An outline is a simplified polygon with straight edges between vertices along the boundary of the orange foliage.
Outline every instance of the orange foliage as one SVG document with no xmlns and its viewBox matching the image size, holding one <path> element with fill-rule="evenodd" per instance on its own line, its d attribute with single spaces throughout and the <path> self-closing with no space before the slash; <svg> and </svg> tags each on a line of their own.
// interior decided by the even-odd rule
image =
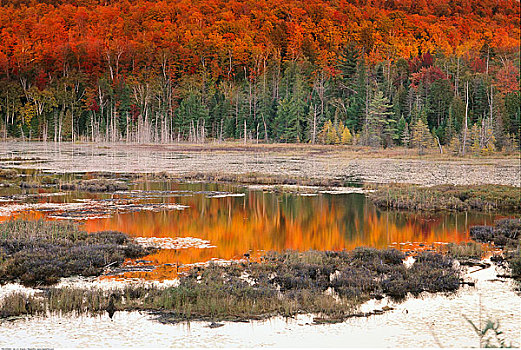
<svg viewBox="0 0 521 350">
<path fill-rule="evenodd" d="M 75 68 L 87 73 L 98 74 L 103 67 L 118 65 L 116 74 L 137 70 L 160 64 L 164 52 L 175 61 L 170 69 L 185 72 L 205 61 L 215 74 L 229 77 L 249 67 L 254 67 L 259 58 L 281 58 L 285 60 L 295 60 L 305 57 L 318 60 L 321 66 L 333 66 L 336 55 L 347 42 L 354 40 L 365 50 L 369 61 L 401 57 L 408 58 L 416 56 L 418 52 L 443 52 L 447 54 L 460 54 L 479 49 L 485 40 L 490 41 L 492 47 L 499 50 L 511 50 L 519 47 L 519 2 L 506 0 L 492 1 L 451 1 L 447 0 L 427 1 L 410 0 L 394 1 L 343 0 L 338 2 L 293 0 L 177 0 L 155 1 L 138 0 L 114 1 L 83 1 L 69 0 L 36 2 L 20 0 L 2 1 L 0 13 L 0 70 L 16 73 L 25 71 L 36 65 L 48 72 L 58 72 Z"/>
</svg>

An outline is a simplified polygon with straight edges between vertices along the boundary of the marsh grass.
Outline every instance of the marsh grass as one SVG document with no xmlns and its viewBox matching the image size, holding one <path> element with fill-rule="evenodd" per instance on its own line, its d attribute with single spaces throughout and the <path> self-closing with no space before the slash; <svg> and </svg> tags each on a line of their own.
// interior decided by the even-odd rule
<svg viewBox="0 0 521 350">
<path fill-rule="evenodd" d="M 18 173 L 16 170 L 8 168 L 4 168 L 6 169 L 0 169 L 0 179 L 14 179 L 18 177 Z"/>
<path fill-rule="evenodd" d="M 470 228 L 470 236 L 478 242 L 493 243 L 497 246 L 513 249 L 519 247 L 521 243 L 521 219 L 503 219 L 495 221 L 494 226 L 474 226 Z"/>
<path fill-rule="evenodd" d="M 374 189 L 375 191 L 369 194 L 369 198 L 379 207 L 394 209 L 408 210 L 431 211 L 449 210 L 458 211 L 474 210 L 479 211 L 495 211 L 499 210 L 511 212 L 515 212 L 521 210 L 521 193 L 518 188 L 510 186 L 490 185 L 457 186 L 449 185 L 441 185 L 429 187 L 423 187 L 412 185 L 393 184 L 380 186 L 368 185 L 367 189 Z"/>
<path fill-rule="evenodd" d="M 203 173 L 192 173 L 176 178 L 181 181 L 194 181 L 217 182 L 236 184 L 265 185 L 287 185 L 310 186 L 323 187 L 327 188 L 332 187 L 338 187 L 349 186 L 353 187 L 357 186 L 361 186 L 361 180 L 355 177 L 320 178 L 299 177 L 284 175 L 269 175 L 252 172 L 248 173 L 236 174 Z M 159 178 L 171 177 L 172 176 L 165 173 L 158 173 Z M 155 175 L 148 175 L 153 177 Z"/>
<path fill-rule="evenodd" d="M 29 286 L 54 284 L 62 277 L 77 275 L 89 276 L 101 274 L 105 266 L 112 263 L 119 264 L 127 258 L 135 258 L 148 254 L 147 250 L 140 246 L 135 244 L 124 234 L 119 232 L 107 231 L 89 234 L 79 229 L 76 224 L 69 222 L 52 222 L 42 221 L 12 220 L 0 224 L 0 283 L 19 281 L 23 285 Z"/>
<path fill-rule="evenodd" d="M 76 181 L 67 183 L 60 183 L 58 187 L 62 190 L 73 190 L 77 191 L 98 192 L 112 192 L 119 191 L 128 190 L 129 188 L 128 184 L 119 180 L 114 179 L 100 178 L 91 179 L 81 180 Z"/>
<path fill-rule="evenodd" d="M 355 311 L 359 305 L 377 295 L 388 295 L 396 299 L 403 299 L 410 293 L 417 295 L 423 292 L 452 292 L 459 288 L 459 270 L 453 267 L 451 258 L 433 253 L 421 253 L 412 268 L 406 268 L 403 263 L 404 254 L 395 250 L 378 250 L 370 248 L 358 248 L 353 251 L 323 252 L 318 251 L 269 253 L 260 262 L 250 263 L 237 262 L 225 265 L 211 264 L 205 267 L 196 267 L 180 278 L 178 287 L 161 288 L 149 286 L 130 285 L 123 289 L 110 291 L 97 289 L 49 288 L 45 289 L 42 297 L 28 299 L 26 308 L 19 295 L 8 296 L 3 302 L 0 314 L 24 314 L 36 314 L 46 312 L 100 313 L 112 304 L 116 310 L 140 310 L 158 313 L 162 322 L 176 322 L 186 320 L 235 320 L 260 319 L 278 315 L 289 317 L 302 313 L 313 313 L 327 320 L 339 321 L 360 314 Z"/>
<path fill-rule="evenodd" d="M 439 251 L 448 255 L 458 260 L 467 259 L 481 259 L 483 255 L 484 251 L 482 246 L 480 243 L 472 242 L 468 242 L 466 243 L 459 243 L 461 244 L 454 243 L 450 243 L 446 245 L 439 247 Z"/>
<path fill-rule="evenodd" d="M 55 187 L 60 190 L 69 191 L 101 192 L 112 192 L 125 190 L 129 190 L 129 185 L 125 182 L 119 180 L 103 178 L 85 179 L 69 179 L 66 177 L 45 176 L 41 177 L 34 177 L 29 180 L 20 182 L 20 187 L 25 188 Z"/>
</svg>

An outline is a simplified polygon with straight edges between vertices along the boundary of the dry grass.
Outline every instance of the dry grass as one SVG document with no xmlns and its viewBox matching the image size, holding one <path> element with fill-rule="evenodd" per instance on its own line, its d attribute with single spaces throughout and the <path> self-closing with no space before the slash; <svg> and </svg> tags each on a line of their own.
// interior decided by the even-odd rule
<svg viewBox="0 0 521 350">
<path fill-rule="evenodd" d="M 427 187 L 422 187 L 413 185 L 392 184 L 379 186 L 371 185 L 365 186 L 369 189 L 377 189 L 369 194 L 369 198 L 378 206 L 384 208 L 406 210 L 433 211 L 447 210 L 462 211 L 472 210 L 481 211 L 498 211 L 517 212 L 521 210 L 521 192 L 519 188 L 510 186 L 490 185 L 476 185 L 464 186 L 442 185 Z"/>
<path fill-rule="evenodd" d="M 353 251 L 329 252 L 310 251 L 301 253 L 291 251 L 267 254 L 260 263 L 234 263 L 227 265 L 211 265 L 194 268 L 180 278 L 179 287 L 162 288 L 130 285 L 122 290 L 48 288 L 40 297 L 25 297 L 15 293 L 7 297 L 0 305 L 0 315 L 40 314 L 45 310 L 55 312 L 98 313 L 104 310 L 144 310 L 159 313 L 163 322 L 176 322 L 184 320 L 232 320 L 259 319 L 277 315 L 292 316 L 301 313 L 311 313 L 319 315 L 322 319 L 338 321 L 357 315 L 356 308 L 370 298 L 387 295 L 397 299 L 404 299 L 409 294 L 418 295 L 423 292 L 450 292 L 459 289 L 459 270 L 455 269 L 450 258 L 431 253 L 421 253 L 412 268 L 406 268 L 403 263 L 404 254 L 396 250 L 380 250 L 369 248 L 358 248 Z"/>
<path fill-rule="evenodd" d="M 182 152 L 186 151 L 195 152 L 213 152 L 217 153 L 242 152 L 267 153 L 275 153 L 279 155 L 293 156 L 298 155 L 333 155 L 343 158 L 358 158 L 362 156 L 365 158 L 387 158 L 410 159 L 453 160 L 457 161 L 466 160 L 471 162 L 485 159 L 512 158 L 518 157 L 520 154 L 513 152 L 498 152 L 484 156 L 476 156 L 472 155 L 458 156 L 446 153 L 440 154 L 439 149 L 430 149 L 419 155 L 417 150 L 398 146 L 387 149 L 353 145 L 332 145 L 284 143 L 246 143 L 235 141 L 227 141 L 225 142 L 212 142 L 204 144 L 185 143 L 160 145 L 155 144 L 147 145 L 133 145 L 133 147 L 163 151 Z"/>
</svg>

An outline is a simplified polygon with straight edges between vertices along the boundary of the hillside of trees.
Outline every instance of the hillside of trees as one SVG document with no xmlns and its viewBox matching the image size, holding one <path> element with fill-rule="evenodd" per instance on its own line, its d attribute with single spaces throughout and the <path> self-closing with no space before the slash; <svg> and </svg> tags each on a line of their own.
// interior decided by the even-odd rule
<svg viewBox="0 0 521 350">
<path fill-rule="evenodd" d="M 519 75 L 520 53 L 520 4 L 518 0 L 221 0 L 125 0 L 64 0 L 58 1 L 0 0 L 0 137 L 53 141 L 135 142 L 139 143 L 204 142 L 211 140 L 240 139 L 246 142 L 301 142 L 335 144 L 355 144 L 379 147 L 406 146 L 419 148 L 442 147 L 458 154 L 514 150 L 519 147 L 521 134 Z"/>
</svg>

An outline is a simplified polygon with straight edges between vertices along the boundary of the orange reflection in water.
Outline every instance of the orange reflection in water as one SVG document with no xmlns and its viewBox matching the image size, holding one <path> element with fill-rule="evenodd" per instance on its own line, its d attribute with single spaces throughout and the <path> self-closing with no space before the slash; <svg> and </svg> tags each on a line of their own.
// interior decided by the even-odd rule
<svg viewBox="0 0 521 350">
<path fill-rule="evenodd" d="M 291 195 L 280 195 L 250 191 L 245 197 L 207 198 L 203 195 L 195 195 L 191 197 L 171 198 L 169 201 L 191 206 L 183 211 L 139 212 L 117 214 L 108 219 L 87 220 L 84 227 L 90 232 L 105 230 L 115 230 L 125 232 L 135 237 L 196 237 L 210 242 L 215 248 L 164 249 L 144 258 L 161 266 L 152 273 L 133 273 L 130 277 L 169 278 L 176 276 L 178 268 L 162 264 L 183 265 L 209 261 L 213 258 L 228 260 L 242 258 L 245 253 L 258 254 L 263 251 L 280 251 L 288 249 L 303 251 L 312 249 L 319 250 L 333 250 L 352 249 L 359 246 L 382 248 L 392 246 L 403 249 L 417 248 L 421 244 L 429 245 L 438 242 L 469 242 L 468 229 L 470 225 L 490 223 L 494 218 L 488 215 L 444 214 L 429 216 L 391 212 L 380 212 L 361 195 L 347 195 L 307 197 Z"/>
<path fill-rule="evenodd" d="M 136 237 L 193 237 L 208 241 L 214 248 L 163 249 L 142 259 L 151 261 L 158 266 L 152 273 L 131 273 L 126 276 L 161 279 L 177 276 L 177 266 L 206 262 L 212 259 L 241 259 L 246 252 L 254 258 L 264 251 L 300 250 L 333 250 L 352 249 L 359 246 L 382 248 L 391 246 L 404 250 L 418 249 L 420 245 L 429 246 L 437 242 L 452 242 L 456 243 L 469 241 L 468 226 L 492 223 L 496 216 L 482 214 L 450 213 L 428 215 L 378 211 L 363 195 L 356 194 L 344 195 L 322 195 L 311 197 L 255 191 L 246 191 L 244 197 L 206 198 L 208 193 L 197 191 L 237 191 L 237 188 L 212 184 L 142 184 L 140 190 L 184 191 L 196 191 L 186 196 L 164 197 L 161 193 L 156 197 L 136 200 L 137 202 L 176 203 L 190 206 L 183 210 L 114 212 L 111 217 L 86 220 L 83 224 L 88 232 L 107 230 L 121 231 Z M 77 198 L 106 199 L 115 196 L 111 194 L 70 193 L 64 198 L 41 198 L 39 202 L 51 201 L 70 202 Z M 49 213 L 33 211 L 15 215 L 33 219 L 46 218 Z M 0 217 L 1 222 L 8 217 Z"/>
</svg>

